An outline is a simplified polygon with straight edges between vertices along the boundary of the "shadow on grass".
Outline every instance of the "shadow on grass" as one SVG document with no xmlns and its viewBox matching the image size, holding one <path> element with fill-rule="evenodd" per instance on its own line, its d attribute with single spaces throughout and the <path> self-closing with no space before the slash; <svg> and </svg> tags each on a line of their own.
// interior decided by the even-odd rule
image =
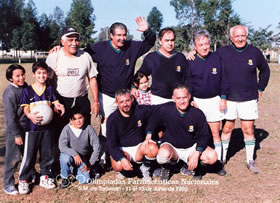
<svg viewBox="0 0 280 203">
<path fill-rule="evenodd" d="M 245 147 L 243 135 L 241 128 L 238 128 L 233 130 L 231 138 L 227 155 L 227 161 L 231 159 L 234 155 Z M 254 155 L 254 159 L 256 159 L 258 150 L 261 149 L 260 144 L 261 142 L 269 136 L 269 133 L 263 129 L 259 129 L 255 128 L 255 132 L 254 133 L 256 140 L 255 150 Z"/>
</svg>

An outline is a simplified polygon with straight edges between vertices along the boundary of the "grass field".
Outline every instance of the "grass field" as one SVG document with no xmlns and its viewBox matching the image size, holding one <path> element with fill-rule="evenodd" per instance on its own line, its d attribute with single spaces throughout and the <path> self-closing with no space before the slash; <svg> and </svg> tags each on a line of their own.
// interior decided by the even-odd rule
<svg viewBox="0 0 280 203">
<path fill-rule="evenodd" d="M 280 133 L 280 113 L 279 106 L 280 84 L 280 66 L 275 64 L 270 64 L 271 70 L 271 76 L 269 84 L 259 104 L 259 114 L 260 118 L 256 121 L 255 135 L 257 140 L 256 155 L 256 163 L 260 170 L 259 175 L 253 175 L 245 166 L 245 149 L 239 122 L 237 121 L 230 145 L 229 152 L 230 159 L 225 167 L 228 173 L 223 178 L 214 174 L 206 174 L 200 182 L 191 181 L 191 177 L 187 177 L 180 174 L 173 175 L 169 183 L 159 183 L 159 178 L 155 178 L 153 184 L 145 184 L 136 178 L 128 178 L 120 181 L 115 179 L 115 172 L 112 171 L 106 174 L 97 182 L 82 186 L 74 184 L 65 190 L 53 189 L 55 190 L 46 190 L 37 185 L 32 188 L 32 193 L 24 196 L 20 195 L 14 197 L 6 195 L 3 191 L 3 184 L 0 184 L 0 202 L 7 202 L 73 202 L 280 202 L 279 184 L 280 176 L 280 152 L 279 147 Z M 0 176 L 2 180 L 5 146 L 2 95 L 0 101 Z M 0 64 L 0 90 L 1 96 L 8 83 L 5 78 L 5 71 L 8 65 Z M 27 71 L 27 82 L 31 83 L 30 70 L 31 64 L 23 64 Z M 99 121 L 94 121 L 96 128 Z"/>
</svg>

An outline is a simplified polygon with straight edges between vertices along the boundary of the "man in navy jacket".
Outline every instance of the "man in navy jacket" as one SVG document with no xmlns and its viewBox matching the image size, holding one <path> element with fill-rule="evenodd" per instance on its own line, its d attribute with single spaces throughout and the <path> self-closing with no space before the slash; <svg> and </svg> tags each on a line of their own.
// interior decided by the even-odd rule
<svg viewBox="0 0 280 203">
<path fill-rule="evenodd" d="M 223 161 L 226 162 L 226 156 L 230 138 L 237 117 L 241 118 L 241 127 L 243 132 L 246 151 L 246 164 L 253 174 L 257 174 L 259 171 L 253 158 L 255 146 L 254 126 L 254 122 L 258 117 L 258 102 L 260 101 L 262 94 L 268 84 L 270 73 L 269 67 L 261 51 L 257 48 L 247 43 L 248 32 L 248 28 L 242 25 L 238 25 L 231 28 L 230 33 L 232 44 L 218 49 L 217 52 L 220 56 L 224 64 L 225 69 L 225 73 L 227 77 L 229 86 L 229 91 L 227 99 L 227 109 L 225 113 L 225 117 L 226 121 L 222 131 Z M 257 69 L 259 70 L 259 74 L 257 74 Z"/>
<path fill-rule="evenodd" d="M 152 113 L 152 106 L 143 105 L 139 105 L 133 104 L 133 97 L 128 89 L 123 89 L 116 91 L 115 96 L 118 109 L 111 114 L 108 119 L 107 124 L 107 145 L 111 158 L 111 163 L 114 170 L 119 172 L 123 170 L 128 171 L 133 171 L 133 166 L 130 161 L 138 163 L 143 163 L 140 168 L 143 175 L 144 179 L 151 180 L 150 176 L 149 171 L 151 160 L 155 160 L 158 150 L 156 143 L 152 140 L 152 136 L 148 135 L 146 137 L 146 128 L 150 117 Z M 117 176 L 120 177 L 120 172 Z"/>
<path fill-rule="evenodd" d="M 189 88 L 184 85 L 177 85 L 174 90 L 172 98 L 175 102 L 169 102 L 158 106 L 153 115 L 147 129 L 148 135 L 150 135 L 155 132 L 156 128 L 162 124 L 165 128 L 165 133 L 161 139 L 161 143 L 157 158 L 157 162 L 162 165 L 161 174 L 161 180 L 168 180 L 170 172 L 170 164 L 175 165 L 181 160 L 187 163 L 189 171 L 198 168 L 199 163 L 211 165 L 217 161 L 217 154 L 214 149 L 209 147 L 211 137 L 205 116 L 202 111 L 190 105 L 189 104 L 191 96 L 189 92 Z"/>
</svg>

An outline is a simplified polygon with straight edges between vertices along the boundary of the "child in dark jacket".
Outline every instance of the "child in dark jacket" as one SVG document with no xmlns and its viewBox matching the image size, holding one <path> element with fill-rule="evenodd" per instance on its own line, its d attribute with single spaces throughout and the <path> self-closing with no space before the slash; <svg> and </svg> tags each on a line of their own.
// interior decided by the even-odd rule
<svg viewBox="0 0 280 203">
<path fill-rule="evenodd" d="M 14 175 L 16 171 L 18 163 L 21 159 L 21 156 L 23 152 L 23 143 L 25 132 L 27 125 L 27 119 L 24 113 L 22 108 L 20 108 L 20 99 L 22 91 L 27 85 L 25 82 L 25 70 L 22 66 L 15 64 L 8 66 L 6 73 L 6 77 L 9 82 L 11 82 L 5 90 L 3 94 L 3 98 L 5 121 L 5 141 L 6 147 L 4 167 L 3 178 L 4 186 L 4 190 L 7 194 L 12 195 L 16 195 L 19 193 L 15 187 L 15 180 Z"/>
</svg>

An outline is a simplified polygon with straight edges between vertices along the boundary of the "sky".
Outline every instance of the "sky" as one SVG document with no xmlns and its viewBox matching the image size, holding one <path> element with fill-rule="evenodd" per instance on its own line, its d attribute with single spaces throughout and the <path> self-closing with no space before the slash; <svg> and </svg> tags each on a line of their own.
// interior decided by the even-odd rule
<svg viewBox="0 0 280 203">
<path fill-rule="evenodd" d="M 170 6 L 170 0 L 91 0 L 96 18 L 95 23 L 95 31 L 99 32 L 102 27 L 108 27 L 115 22 L 121 22 L 127 25 L 130 33 L 134 35 L 134 39 L 140 39 L 142 34 L 136 31 L 137 27 L 135 20 L 136 16 L 143 16 L 147 17 L 154 6 L 163 13 L 163 25 L 162 27 L 178 25 L 179 22 L 176 18 L 176 14 L 173 6 Z M 241 18 L 245 22 L 252 26 L 253 28 L 257 29 L 261 27 L 264 28 L 271 24 L 271 30 L 276 32 L 280 31 L 280 29 L 277 30 L 278 23 L 280 22 L 280 0 L 233 0 L 233 9 Z M 64 17 L 66 17 L 71 7 L 72 0 L 33 0 L 37 8 L 38 16 L 39 16 L 43 13 L 52 14 L 56 6 L 60 7 L 64 12 Z"/>
</svg>

